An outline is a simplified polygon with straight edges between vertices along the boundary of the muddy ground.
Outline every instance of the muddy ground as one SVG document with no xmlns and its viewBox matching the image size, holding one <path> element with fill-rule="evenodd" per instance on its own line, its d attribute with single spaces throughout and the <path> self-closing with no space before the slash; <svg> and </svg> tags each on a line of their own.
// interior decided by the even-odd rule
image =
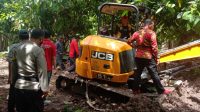
<svg viewBox="0 0 200 112">
<path fill-rule="evenodd" d="M 127 103 L 119 103 L 111 102 L 106 98 L 102 98 L 98 96 L 95 98 L 93 98 L 93 102 L 95 107 L 103 109 L 108 112 L 200 112 L 200 68 L 196 68 L 196 69 L 188 71 L 186 71 L 182 73 L 177 75 L 175 78 L 183 81 L 183 83 L 178 87 L 169 95 L 161 95 L 157 97 L 148 97 L 144 95 L 137 95 L 133 98 Z M 57 77 L 57 75 L 53 75 L 52 79 L 50 83 L 50 91 L 49 95 L 47 99 L 51 101 L 50 103 L 45 106 L 45 112 L 97 112 L 87 104 L 86 101 L 85 97 L 71 92 L 69 91 L 61 90 L 57 90 L 55 87 L 55 81 Z M 7 99 L 9 85 L 7 83 L 8 72 L 7 71 L 7 62 L 5 61 L 1 61 L 0 66 L 0 112 L 6 112 L 7 106 Z"/>
</svg>

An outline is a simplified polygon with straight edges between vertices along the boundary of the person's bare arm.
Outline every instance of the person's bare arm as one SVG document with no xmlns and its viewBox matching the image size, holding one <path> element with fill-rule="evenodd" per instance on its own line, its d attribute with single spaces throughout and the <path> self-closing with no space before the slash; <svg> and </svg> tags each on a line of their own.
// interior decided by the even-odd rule
<svg viewBox="0 0 200 112">
<path fill-rule="evenodd" d="M 6 83 L 11 84 L 12 82 L 11 81 L 12 77 L 11 73 L 12 75 L 12 63 L 10 62 L 8 62 L 8 76 L 9 74 L 8 78 L 8 82 Z"/>
<path fill-rule="evenodd" d="M 8 82 L 6 83 L 11 84 L 12 82 L 12 76 L 13 72 L 13 68 L 12 64 L 14 63 L 12 63 L 14 59 L 14 47 L 12 47 L 8 53 L 7 62 L 8 60 L 8 76 L 9 74 L 8 78 Z"/>
<path fill-rule="evenodd" d="M 56 56 L 53 56 L 53 68 L 56 69 Z"/>
</svg>

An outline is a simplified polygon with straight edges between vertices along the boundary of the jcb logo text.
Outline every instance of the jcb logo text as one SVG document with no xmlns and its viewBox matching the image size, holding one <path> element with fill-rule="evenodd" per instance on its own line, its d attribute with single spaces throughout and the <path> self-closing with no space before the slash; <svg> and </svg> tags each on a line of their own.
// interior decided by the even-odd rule
<svg viewBox="0 0 200 112">
<path fill-rule="evenodd" d="M 91 56 L 92 58 L 105 60 L 112 61 L 114 60 L 114 54 L 102 52 L 94 51 L 92 51 L 92 55 Z"/>
</svg>

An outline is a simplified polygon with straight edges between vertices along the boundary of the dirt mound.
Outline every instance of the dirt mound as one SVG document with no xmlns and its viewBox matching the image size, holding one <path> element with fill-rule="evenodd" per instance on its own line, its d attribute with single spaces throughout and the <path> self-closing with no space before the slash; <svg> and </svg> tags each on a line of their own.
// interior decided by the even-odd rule
<svg viewBox="0 0 200 112">
<path fill-rule="evenodd" d="M 162 103 L 162 104 L 166 109 L 167 110 L 175 112 L 199 112 L 200 110 L 200 87 L 199 85 L 200 75 L 199 73 L 197 77 L 195 74 L 185 75 L 187 74 L 182 74 L 180 78 L 183 80 L 184 79 L 185 79 L 181 86 L 176 89 L 172 94 L 165 98 L 165 99 Z M 195 79 L 192 77 L 196 77 Z"/>
<path fill-rule="evenodd" d="M 144 112 L 160 112 L 164 111 L 164 108 L 160 104 L 158 99 L 151 98 L 143 95 L 136 95 L 134 98 L 130 99 L 130 101 L 126 104 L 121 106 L 117 112 L 137 112 L 139 111 Z"/>
<path fill-rule="evenodd" d="M 200 110 L 200 80 L 200 69 L 198 68 L 188 71 L 186 71 L 180 74 L 177 74 L 174 78 L 178 80 L 182 80 L 183 82 L 180 86 L 175 89 L 171 94 L 167 95 L 160 95 L 156 98 L 143 95 L 137 95 L 131 99 L 128 103 L 124 104 L 118 105 L 118 108 L 114 110 L 118 112 L 199 112 Z"/>
</svg>

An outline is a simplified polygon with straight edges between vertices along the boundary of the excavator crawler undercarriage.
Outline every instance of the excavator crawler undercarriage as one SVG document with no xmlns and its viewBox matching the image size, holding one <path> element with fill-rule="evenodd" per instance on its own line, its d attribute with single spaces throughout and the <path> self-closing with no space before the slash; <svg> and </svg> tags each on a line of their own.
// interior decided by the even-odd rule
<svg viewBox="0 0 200 112">
<path fill-rule="evenodd" d="M 134 96 L 134 94 L 132 94 L 132 90 L 129 87 L 128 83 L 124 84 L 119 84 L 100 80 L 96 79 L 92 80 L 86 78 L 80 77 L 75 73 L 70 73 L 65 71 L 61 71 L 57 73 L 59 74 L 59 76 L 56 82 L 56 86 L 59 90 L 60 88 L 65 89 L 69 89 L 73 88 L 74 85 L 83 89 L 86 90 L 86 86 L 87 84 L 89 90 L 91 89 L 93 92 L 97 92 L 97 94 L 102 95 L 106 96 L 104 97 L 109 97 L 117 101 L 127 102 L 130 98 Z M 165 70 L 159 71 L 159 74 L 162 80 L 162 81 L 166 81 L 162 84 L 165 84 L 165 88 L 169 88 L 173 90 L 175 89 L 175 85 L 171 84 L 166 84 L 171 81 L 169 80 L 173 80 L 177 81 L 174 78 L 175 75 L 185 71 L 188 71 L 200 67 L 200 62 L 195 60 L 199 60 L 200 53 L 195 53 L 200 50 L 200 42 L 198 39 L 197 41 L 181 46 L 177 48 L 168 50 L 160 54 L 160 57 L 161 63 L 167 62 L 169 63 L 172 61 L 176 61 L 176 66 Z M 143 94 L 150 97 L 156 97 L 159 95 L 155 93 L 155 89 L 152 83 L 151 82 L 146 83 L 144 79 L 144 85 L 150 87 L 148 88 L 143 88 L 144 90 Z M 184 55 L 184 52 L 191 52 L 187 55 L 190 55 L 190 56 L 185 56 L 178 59 L 176 54 L 180 54 L 183 53 Z M 190 57 L 192 55 L 190 54 L 195 54 L 195 56 Z M 152 90 L 148 90 L 149 88 L 153 88 Z M 174 55 L 176 58 L 175 60 L 173 57 Z M 167 57 L 172 56 L 169 58 Z M 130 80 L 131 82 L 131 77 Z"/>
</svg>

